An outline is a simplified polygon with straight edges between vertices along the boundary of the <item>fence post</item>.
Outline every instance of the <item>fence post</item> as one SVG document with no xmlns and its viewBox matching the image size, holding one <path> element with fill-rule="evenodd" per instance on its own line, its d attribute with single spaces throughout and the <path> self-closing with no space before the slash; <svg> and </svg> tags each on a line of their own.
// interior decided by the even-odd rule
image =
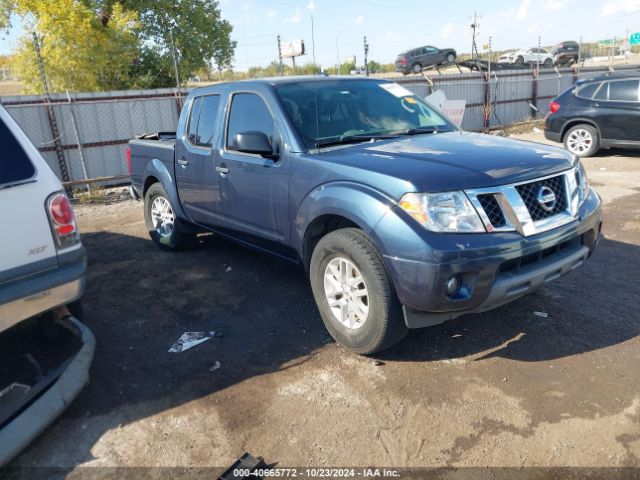
<svg viewBox="0 0 640 480">
<path fill-rule="evenodd" d="M 87 172 L 84 151 L 80 138 L 75 112 L 75 105 L 73 104 L 68 89 L 66 92 L 69 106 L 71 119 L 76 141 L 77 146 L 79 154 L 79 157 L 83 173 L 84 179 L 88 181 L 88 174 Z M 91 188 L 90 184 L 87 184 L 87 191 L 91 194 Z"/>
<path fill-rule="evenodd" d="M 531 118 L 534 119 L 536 118 L 536 114 L 538 111 L 538 71 L 533 69 L 532 76 L 532 85 L 531 106 L 533 107 L 531 110 Z"/>
<path fill-rule="evenodd" d="M 483 84 L 483 127 L 486 131 L 490 126 L 491 108 L 490 97 L 490 84 L 489 86 L 490 79 L 489 75 L 485 72 L 483 72 L 482 75 L 484 83 Z"/>
</svg>

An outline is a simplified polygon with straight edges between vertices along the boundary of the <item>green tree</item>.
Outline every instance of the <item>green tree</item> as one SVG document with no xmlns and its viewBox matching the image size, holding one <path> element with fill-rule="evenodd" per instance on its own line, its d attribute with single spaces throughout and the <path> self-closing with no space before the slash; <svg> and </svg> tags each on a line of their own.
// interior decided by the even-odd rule
<svg viewBox="0 0 640 480">
<path fill-rule="evenodd" d="M 233 28 L 230 23 L 222 18 L 218 2 L 214 0 L 121 0 L 122 5 L 129 10 L 137 12 L 140 20 L 140 38 L 147 49 L 154 50 L 156 55 L 165 60 L 170 59 L 172 65 L 174 52 L 177 56 L 181 83 L 203 68 L 207 68 L 212 60 L 220 70 L 231 66 L 236 42 L 229 40 Z M 96 8 L 109 12 L 114 4 L 112 0 L 96 0 Z M 158 74 L 165 75 L 162 69 Z M 171 85 L 176 85 L 174 80 Z M 161 63 L 162 67 L 167 63 Z"/>
<path fill-rule="evenodd" d="M 25 83 L 25 92 L 30 93 L 43 92 L 43 87 L 36 58 L 32 30 L 38 34 L 42 59 L 51 90 L 56 91 L 70 90 L 75 91 L 88 91 L 127 88 L 130 78 L 130 70 L 138 53 L 138 41 L 136 33 L 138 23 L 137 14 L 124 10 L 120 4 L 115 3 L 108 19 L 100 16 L 85 3 L 72 0 L 57 0 L 53 2 L 45 0 L 0 0 L 0 27 L 9 27 L 8 20 L 11 14 L 20 16 L 28 32 L 20 39 L 17 51 L 11 56 L 11 70 Z"/>
</svg>

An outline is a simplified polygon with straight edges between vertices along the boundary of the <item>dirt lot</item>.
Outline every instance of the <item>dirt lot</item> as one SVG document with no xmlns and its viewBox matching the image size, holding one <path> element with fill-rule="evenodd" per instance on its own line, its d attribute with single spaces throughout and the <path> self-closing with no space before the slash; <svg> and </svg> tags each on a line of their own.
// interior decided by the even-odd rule
<svg viewBox="0 0 640 480">
<path fill-rule="evenodd" d="M 204 238 L 198 250 L 174 254 L 158 251 L 145 232 L 141 205 L 130 200 L 107 206 L 79 206 L 77 211 L 90 264 L 84 319 L 98 339 L 91 383 L 67 412 L 12 465 L 17 466 L 60 466 L 70 471 L 79 466 L 226 466 L 246 450 L 284 466 L 640 466 L 640 338 L 638 274 L 640 267 L 640 153 L 613 151 L 584 161 L 592 182 L 605 202 L 605 238 L 590 262 L 550 287 L 492 312 L 464 317 L 437 327 L 412 332 L 404 342 L 374 359 L 356 356 L 335 345 L 325 332 L 302 273 L 279 261 L 211 237 Z M 186 352 L 172 355 L 166 351 L 183 332 L 215 330 L 217 337 Z M 540 133 L 520 136 L 540 141 Z M 547 319 L 535 315 L 533 311 L 547 312 Z M 217 360 L 222 368 L 212 369 Z"/>
</svg>

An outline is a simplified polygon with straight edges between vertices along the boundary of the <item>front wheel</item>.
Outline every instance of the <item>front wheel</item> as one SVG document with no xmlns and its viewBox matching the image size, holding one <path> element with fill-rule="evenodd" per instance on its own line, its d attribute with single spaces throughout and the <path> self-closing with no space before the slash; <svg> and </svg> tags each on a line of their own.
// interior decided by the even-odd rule
<svg viewBox="0 0 640 480">
<path fill-rule="evenodd" d="M 564 144 L 566 149 L 572 153 L 580 157 L 588 157 L 594 155 L 599 148 L 599 139 L 597 130 L 593 127 L 589 125 L 581 124 L 573 127 L 567 132 L 564 138 Z"/>
<path fill-rule="evenodd" d="M 145 223 L 148 231 L 151 238 L 157 246 L 164 250 L 172 251 L 182 249 L 195 243 L 195 233 L 183 221 L 176 217 L 174 208 L 163 186 L 159 183 L 155 183 L 149 187 L 145 195 Z"/>
<path fill-rule="evenodd" d="M 546 58 L 543 63 L 543 66 L 546 68 L 552 68 L 553 66 L 553 60 L 550 58 Z"/>
<path fill-rule="evenodd" d="M 310 264 L 310 284 L 324 324 L 331 335 L 336 341 L 356 353 L 369 354 L 388 348 L 403 339 L 408 330 L 404 322 L 401 308 L 379 253 L 367 235 L 359 229 L 348 228 L 334 231 L 328 234 L 319 241 L 313 252 Z"/>
<path fill-rule="evenodd" d="M 453 53 L 449 53 L 446 58 L 446 62 L 449 64 L 455 63 L 454 62 L 456 57 L 455 56 Z"/>
<path fill-rule="evenodd" d="M 520 56 L 518 56 L 515 61 L 514 63 L 517 65 L 523 65 L 524 63 L 524 57 Z"/>
</svg>

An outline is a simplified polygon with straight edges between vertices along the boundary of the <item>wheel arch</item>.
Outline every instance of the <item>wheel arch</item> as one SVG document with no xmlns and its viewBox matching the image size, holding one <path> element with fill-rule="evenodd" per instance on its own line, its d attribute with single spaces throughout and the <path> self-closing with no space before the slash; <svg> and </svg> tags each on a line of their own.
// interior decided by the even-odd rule
<svg viewBox="0 0 640 480">
<path fill-rule="evenodd" d="M 152 159 L 146 164 L 143 176 L 143 189 L 142 196 L 144 197 L 150 186 L 156 183 L 161 183 L 172 205 L 175 215 L 183 220 L 190 221 L 183 210 L 180 201 L 175 181 L 173 176 L 165 164 L 160 159 Z"/>
<path fill-rule="evenodd" d="M 292 245 L 296 251 L 305 269 L 308 270 L 310 258 L 316 244 L 326 234 L 340 228 L 358 228 L 371 237 L 373 242 L 378 243 L 371 234 L 376 225 L 389 209 L 392 200 L 374 189 L 363 185 L 350 182 L 337 182 L 332 184 L 324 185 L 310 192 L 301 203 L 296 214 L 291 233 Z"/>
<path fill-rule="evenodd" d="M 596 129 L 597 134 L 599 139 L 602 138 L 600 130 L 596 122 L 590 119 L 582 118 L 575 118 L 566 122 L 561 131 L 561 142 L 564 142 L 567 132 L 572 128 L 579 125 L 584 124 L 588 125 Z"/>
</svg>

